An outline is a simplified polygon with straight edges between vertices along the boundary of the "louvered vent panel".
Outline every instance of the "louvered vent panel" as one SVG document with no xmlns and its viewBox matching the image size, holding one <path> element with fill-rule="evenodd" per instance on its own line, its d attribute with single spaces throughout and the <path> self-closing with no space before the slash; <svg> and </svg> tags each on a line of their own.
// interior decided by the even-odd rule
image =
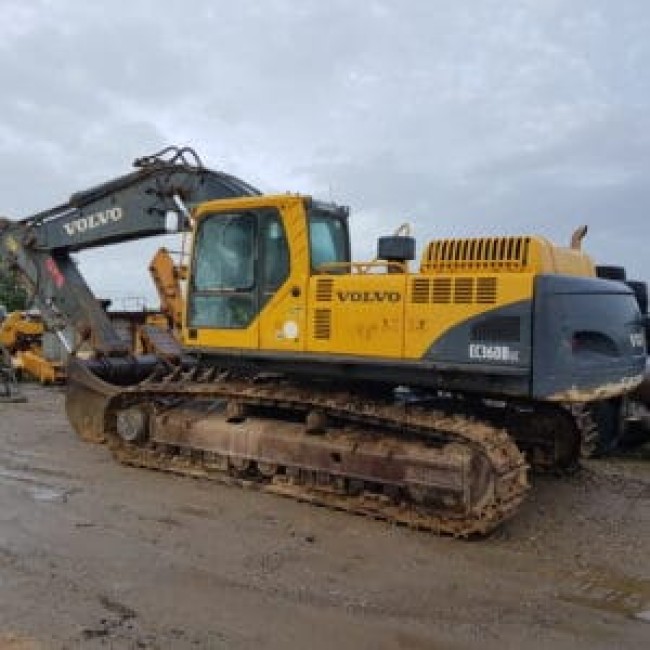
<svg viewBox="0 0 650 650">
<path fill-rule="evenodd" d="M 473 301 L 473 295 L 474 283 L 473 278 L 468 278 L 460 277 L 455 279 L 454 286 L 454 303 L 467 304 L 471 304 Z"/>
<path fill-rule="evenodd" d="M 448 304 L 452 303 L 465 304 L 496 304 L 497 298 L 498 280 L 496 276 L 474 278 L 470 277 L 451 277 L 417 278 L 412 280 L 411 302 L 415 304 L 426 304 L 430 302 L 437 304 Z"/>
<path fill-rule="evenodd" d="M 320 302 L 329 302 L 332 300 L 333 286 L 333 280 L 325 278 L 326 279 L 318 279 L 316 287 L 316 300 Z"/>
<path fill-rule="evenodd" d="M 497 302 L 497 277 L 481 277 L 477 278 L 476 287 L 476 302 L 480 304 L 493 304 Z"/>
<path fill-rule="evenodd" d="M 494 238 L 449 239 L 430 242 L 424 255 L 423 268 L 425 272 L 435 271 L 450 272 L 450 271 L 488 269 L 511 270 L 525 268 L 529 262 L 529 252 L 531 241 L 530 237 L 498 237 Z"/>
<path fill-rule="evenodd" d="M 447 304 L 451 302 L 451 278 L 435 278 L 433 281 L 433 303 L 440 304 Z"/>
<path fill-rule="evenodd" d="M 331 336 L 331 311 L 328 309 L 315 309 L 314 314 L 313 327 L 314 325 L 314 338 L 318 340 L 328 340 Z"/>
<path fill-rule="evenodd" d="M 411 299 L 412 303 L 428 303 L 430 300 L 430 287 L 431 283 L 430 279 L 424 278 L 417 278 L 413 280 L 412 287 L 412 294 Z"/>
</svg>

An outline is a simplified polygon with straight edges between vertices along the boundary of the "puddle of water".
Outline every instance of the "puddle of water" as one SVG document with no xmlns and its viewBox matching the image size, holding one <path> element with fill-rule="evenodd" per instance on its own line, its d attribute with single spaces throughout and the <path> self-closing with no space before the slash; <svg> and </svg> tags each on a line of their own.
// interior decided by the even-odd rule
<svg viewBox="0 0 650 650">
<path fill-rule="evenodd" d="M 216 519 L 215 513 L 211 512 L 208 508 L 204 508 L 199 506 L 189 505 L 181 506 L 175 509 L 181 513 L 194 516 L 199 518 L 210 519 Z"/>
<path fill-rule="evenodd" d="M 4 469 L 0 469 L 0 479 L 5 479 L 15 481 L 32 482 L 36 482 L 36 479 L 27 475 L 24 471 L 18 470 L 12 470 L 2 468 Z"/>
<path fill-rule="evenodd" d="M 23 471 L 15 471 L 4 469 L 0 469 L 0 481 L 24 483 L 28 494 L 35 500 L 43 502 L 66 502 L 68 496 L 78 491 L 78 488 L 58 488 L 47 484 L 32 476 L 28 473 Z"/>
<path fill-rule="evenodd" d="M 17 473 L 23 473 L 27 475 L 40 475 L 51 476 L 74 479 L 78 477 L 64 470 L 40 464 L 37 462 L 43 460 L 41 455 L 32 453 L 12 453 L 5 459 L 0 459 L 0 474 L 6 474 L 11 477 Z"/>
<path fill-rule="evenodd" d="M 650 608 L 649 610 L 636 613 L 634 617 L 637 619 L 647 623 L 650 623 Z"/>
<path fill-rule="evenodd" d="M 65 502 L 67 499 L 67 494 L 65 490 L 58 489 L 44 486 L 32 486 L 27 489 L 31 497 L 38 501 L 47 502 Z"/>
<path fill-rule="evenodd" d="M 580 574 L 578 583 L 560 595 L 561 600 L 613 613 L 640 618 L 645 614 L 650 623 L 650 580 L 646 580 L 619 575 L 615 575 L 604 572 L 598 572 L 593 570 Z"/>
</svg>

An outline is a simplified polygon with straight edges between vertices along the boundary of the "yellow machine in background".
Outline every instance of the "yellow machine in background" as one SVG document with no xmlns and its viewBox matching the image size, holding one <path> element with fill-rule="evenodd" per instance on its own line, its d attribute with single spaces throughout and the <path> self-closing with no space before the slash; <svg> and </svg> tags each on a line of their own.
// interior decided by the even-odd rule
<svg viewBox="0 0 650 650">
<path fill-rule="evenodd" d="M 181 282 L 187 279 L 187 267 L 182 263 L 176 263 L 170 251 L 162 246 L 156 253 L 149 264 L 149 270 L 160 300 L 160 310 L 167 322 L 160 321 L 150 323 L 160 326 L 167 326 L 175 332 L 179 332 L 182 326 L 182 317 L 184 309 L 183 295 L 181 286 Z"/>
<path fill-rule="evenodd" d="M 16 311 L 8 314 L 6 318 L 0 324 L 0 345 L 6 349 L 12 358 L 12 365 L 18 374 L 26 374 L 44 384 L 61 383 L 65 381 L 65 365 L 59 361 L 47 359 L 43 352 L 43 337 L 45 329 L 41 316 L 37 313 L 21 311 Z"/>
</svg>

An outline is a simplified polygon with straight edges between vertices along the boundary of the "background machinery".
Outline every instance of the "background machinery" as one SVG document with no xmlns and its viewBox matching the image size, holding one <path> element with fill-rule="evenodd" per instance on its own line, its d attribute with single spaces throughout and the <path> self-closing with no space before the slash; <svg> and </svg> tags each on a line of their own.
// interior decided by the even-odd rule
<svg viewBox="0 0 650 650">
<path fill-rule="evenodd" d="M 180 260 L 176 262 L 167 248 L 161 247 L 156 253 L 150 262 L 149 271 L 159 297 L 161 313 L 165 320 L 165 326 L 177 336 L 181 335 L 184 306 L 184 298 L 182 288 L 182 282 L 188 279 L 188 270 L 182 259 L 184 252 L 179 253 Z M 162 321 L 159 325 L 163 325 Z"/>
<path fill-rule="evenodd" d="M 242 180 L 204 168 L 191 150 L 171 148 L 136 162 L 137 171 L 71 197 L 67 203 L 28 218 L 0 223 L 0 256 L 19 273 L 48 324 L 55 331 L 70 323 L 96 352 L 90 361 L 71 356 L 66 410 L 73 426 L 85 439 L 106 440 L 122 462 L 246 484 L 299 499 L 458 536 L 488 532 L 516 512 L 528 488 L 528 464 L 548 468 L 574 466 L 586 436 L 606 420 L 596 416 L 642 383 L 646 357 L 644 323 L 632 291 L 626 285 L 595 277 L 594 265 L 577 247 L 564 249 L 533 236 L 440 240 L 426 244 L 417 270 L 410 270 L 416 243 L 408 236 L 380 237 L 376 262 L 352 262 L 347 209 L 299 195 L 264 196 Z M 180 346 L 172 336 L 153 341 L 152 354 L 134 356 L 114 330 L 69 256 L 75 251 L 167 232 L 171 223 L 181 230 L 191 228 L 193 244 L 180 316 Z"/>
<path fill-rule="evenodd" d="M 13 402 L 22 402 L 27 401 L 25 397 L 19 390 L 16 376 L 11 357 L 8 351 L 0 344 L 0 403 Z M 5 305 L 0 304 L 0 329 L 8 315 Z"/>
<path fill-rule="evenodd" d="M 625 399 L 619 401 L 614 404 L 615 413 L 614 424 L 602 429 L 595 449 L 596 453 L 605 452 L 614 446 L 620 438 L 631 442 L 648 440 L 650 432 L 650 358 L 646 361 L 646 380 Z M 648 284 L 638 280 L 629 280 L 624 267 L 599 265 L 594 268 L 598 277 L 625 283 L 634 293 L 641 313 L 645 320 L 645 330 L 646 348 L 650 351 L 650 318 L 648 310 Z"/>
<path fill-rule="evenodd" d="M 0 403 L 15 402 L 25 402 L 26 398 L 19 389 L 15 371 L 13 367 L 11 357 L 5 349 L 0 346 Z"/>
<path fill-rule="evenodd" d="M 65 367 L 61 361 L 47 358 L 43 348 L 43 337 L 45 333 L 45 326 L 39 313 L 32 311 L 16 311 L 8 314 L 0 324 L 0 346 L 4 347 L 10 356 L 12 365 L 19 376 L 26 374 L 43 384 L 52 384 L 65 382 Z"/>
</svg>

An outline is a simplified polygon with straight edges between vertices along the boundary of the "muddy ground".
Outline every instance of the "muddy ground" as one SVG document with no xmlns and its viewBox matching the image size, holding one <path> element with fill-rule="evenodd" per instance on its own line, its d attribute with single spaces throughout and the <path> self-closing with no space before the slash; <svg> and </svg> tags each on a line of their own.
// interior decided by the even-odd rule
<svg viewBox="0 0 650 650">
<path fill-rule="evenodd" d="M 468 542 L 446 539 L 242 489 L 117 465 L 104 447 L 80 442 L 69 428 L 64 415 L 62 392 L 28 387 L 29 404 L 0 405 L 0 649 L 65 648 L 369 648 L 437 649 L 484 648 L 650 648 L 650 623 L 634 616 L 650 608 L 650 462 L 627 459 L 592 462 L 577 476 L 561 479 L 537 477 L 531 497 L 517 517 L 487 540 Z"/>
</svg>

